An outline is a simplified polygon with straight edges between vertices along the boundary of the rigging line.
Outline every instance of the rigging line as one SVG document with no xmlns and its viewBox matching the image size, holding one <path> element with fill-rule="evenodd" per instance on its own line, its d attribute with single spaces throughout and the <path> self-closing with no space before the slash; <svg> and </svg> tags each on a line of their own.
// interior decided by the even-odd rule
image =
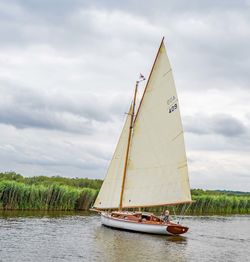
<svg viewBox="0 0 250 262">
<path fill-rule="evenodd" d="M 186 214 L 188 210 L 191 206 L 192 204 L 192 203 L 190 203 L 185 211 Z"/>
<path fill-rule="evenodd" d="M 182 207 L 180 214 L 180 216 L 178 222 L 179 223 L 183 216 L 182 214 L 183 214 L 186 206 L 186 202 Z"/>
<path fill-rule="evenodd" d="M 174 215 L 174 219 L 178 219 L 177 218 L 175 210 L 175 206 L 173 206 Z"/>
<path fill-rule="evenodd" d="M 184 213 L 183 216 L 187 213 L 188 209 L 191 207 L 192 203 L 189 203 L 189 204 Z M 186 205 L 186 204 L 185 203 L 185 205 Z M 183 218 L 183 217 L 182 216 L 182 218 Z"/>
</svg>

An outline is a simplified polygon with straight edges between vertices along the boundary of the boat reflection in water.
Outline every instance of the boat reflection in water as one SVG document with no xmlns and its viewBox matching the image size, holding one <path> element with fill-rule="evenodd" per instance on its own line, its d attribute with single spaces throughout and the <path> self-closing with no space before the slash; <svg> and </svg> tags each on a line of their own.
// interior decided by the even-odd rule
<svg viewBox="0 0 250 262">
<path fill-rule="evenodd" d="M 181 262 L 188 261 L 187 253 L 188 243 L 188 239 L 183 236 L 170 236 L 166 237 L 162 235 L 158 235 L 134 233 L 125 231 L 121 231 L 117 229 L 111 230 L 106 227 L 101 227 L 96 230 L 96 237 L 95 239 L 96 243 L 100 249 L 100 253 L 104 254 L 103 255 L 103 261 L 151 261 L 155 260 L 160 261 L 175 261 Z"/>
</svg>

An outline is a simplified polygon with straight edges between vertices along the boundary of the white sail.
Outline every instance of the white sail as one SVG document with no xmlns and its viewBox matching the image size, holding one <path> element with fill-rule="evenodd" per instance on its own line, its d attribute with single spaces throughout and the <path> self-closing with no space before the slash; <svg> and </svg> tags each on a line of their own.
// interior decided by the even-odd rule
<svg viewBox="0 0 250 262">
<path fill-rule="evenodd" d="M 110 164 L 105 178 L 99 193 L 93 206 L 98 209 L 105 209 L 118 208 L 120 200 L 122 182 L 124 171 L 126 153 L 128 144 L 128 140 L 130 125 L 132 114 L 132 106 L 131 106 L 128 114 L 121 134 L 114 154 Z"/>
<path fill-rule="evenodd" d="M 122 205 L 124 207 L 132 207 L 155 206 L 178 203 L 189 202 L 191 201 L 189 182 L 188 178 L 187 161 L 184 142 L 183 131 L 180 115 L 178 100 L 174 83 L 172 72 L 163 41 L 162 41 L 149 79 L 141 102 L 135 122 L 134 127 L 127 169 Z M 118 201 L 119 197 L 116 198 L 111 201 Z M 108 190 L 114 190 L 113 187 Z M 117 171 L 114 175 L 118 175 Z"/>
</svg>

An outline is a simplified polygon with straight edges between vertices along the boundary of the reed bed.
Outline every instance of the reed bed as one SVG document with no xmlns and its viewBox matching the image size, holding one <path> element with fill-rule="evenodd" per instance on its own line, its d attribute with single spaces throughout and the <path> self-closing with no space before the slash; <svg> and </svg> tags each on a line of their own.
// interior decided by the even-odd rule
<svg viewBox="0 0 250 262">
<path fill-rule="evenodd" d="M 191 209 L 186 211 L 190 213 L 191 214 L 211 214 L 209 213 L 216 214 L 220 214 L 218 213 L 227 214 L 245 214 L 250 213 L 250 196 L 228 195 L 223 194 L 225 195 L 207 195 L 193 196 L 193 200 L 195 200 L 195 202 L 191 204 L 190 208 Z"/>
<path fill-rule="evenodd" d="M 159 213 L 163 212 L 163 210 L 168 209 L 171 214 L 182 215 L 200 215 L 223 214 L 250 214 L 250 195 L 232 195 L 222 194 L 220 195 L 216 194 L 214 195 L 210 194 L 206 195 L 192 195 L 193 203 L 191 204 L 185 204 L 173 206 L 153 208 L 147 209 L 145 210 L 148 211 Z"/>
<path fill-rule="evenodd" d="M 12 181 L 0 181 L 0 209 L 11 210 L 17 209 L 48 210 L 88 210 L 95 199 L 97 194 L 97 190 L 88 188 L 76 188 L 65 185 L 52 184 L 48 186 L 40 185 L 27 185 L 23 183 Z"/>
<path fill-rule="evenodd" d="M 92 206 L 103 181 L 96 179 L 80 178 L 48 177 L 44 176 L 28 177 L 24 177 L 14 172 L 8 172 L 4 173 L 0 173 L 0 209 L 7 209 L 11 210 L 15 209 L 46 210 L 87 210 Z M 227 191 L 214 191 L 198 189 L 191 190 L 192 198 L 195 202 L 191 204 L 164 207 L 148 208 L 142 210 L 159 213 L 166 209 L 170 210 L 171 214 L 203 215 L 208 214 L 250 214 L 250 193 Z"/>
</svg>

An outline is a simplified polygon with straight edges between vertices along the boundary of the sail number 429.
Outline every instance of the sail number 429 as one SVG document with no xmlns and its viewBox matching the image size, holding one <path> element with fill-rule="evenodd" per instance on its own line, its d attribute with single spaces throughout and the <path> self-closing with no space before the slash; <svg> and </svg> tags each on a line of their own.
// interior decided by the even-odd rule
<svg viewBox="0 0 250 262">
<path fill-rule="evenodd" d="M 177 104 L 175 104 L 169 108 L 169 113 L 170 113 L 174 112 L 177 108 Z"/>
</svg>

